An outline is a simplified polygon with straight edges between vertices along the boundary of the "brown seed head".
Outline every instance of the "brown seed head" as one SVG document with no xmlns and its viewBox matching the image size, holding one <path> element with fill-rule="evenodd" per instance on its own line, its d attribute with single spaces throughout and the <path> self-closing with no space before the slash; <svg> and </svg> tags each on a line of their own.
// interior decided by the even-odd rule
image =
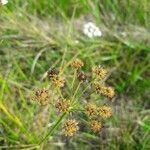
<svg viewBox="0 0 150 150">
<path fill-rule="evenodd" d="M 79 69 L 85 64 L 79 59 L 77 58 L 73 60 L 71 64 L 71 68 L 72 67 L 76 69 Z"/>
<path fill-rule="evenodd" d="M 55 69 L 51 69 L 48 73 L 48 76 L 50 79 L 55 77 L 58 76 L 59 73 L 60 72 Z"/>
<path fill-rule="evenodd" d="M 109 98 L 113 98 L 115 96 L 115 92 L 113 88 L 112 87 L 108 87 L 102 84 L 97 82 L 98 83 L 93 84 L 95 85 L 95 88 L 96 92 L 108 97 Z"/>
<path fill-rule="evenodd" d="M 103 106 L 98 109 L 98 113 L 101 117 L 106 118 L 110 117 L 112 115 L 112 111 L 111 107 L 105 106 Z"/>
<path fill-rule="evenodd" d="M 90 117 L 95 117 L 97 114 L 97 109 L 95 104 L 88 103 L 87 105 L 86 103 L 85 109 L 85 113 Z"/>
<path fill-rule="evenodd" d="M 115 96 L 115 92 L 113 88 L 111 87 L 105 87 L 104 91 L 104 95 L 108 97 L 109 98 L 113 98 Z"/>
<path fill-rule="evenodd" d="M 98 93 L 102 93 L 102 89 L 104 88 L 104 85 L 98 82 L 95 82 L 94 84 L 96 92 Z"/>
<path fill-rule="evenodd" d="M 107 74 L 107 70 L 100 66 L 96 66 L 92 68 L 92 73 L 98 77 L 100 79 L 104 79 L 105 78 Z"/>
<path fill-rule="evenodd" d="M 35 91 L 34 98 L 33 100 L 35 100 L 41 104 L 42 105 L 47 105 L 49 102 L 50 95 L 49 94 L 48 89 L 47 91 L 44 87 L 44 89 L 39 89 Z"/>
<path fill-rule="evenodd" d="M 90 128 L 95 132 L 99 132 L 101 130 L 102 126 L 100 122 L 96 120 L 92 120 L 91 122 L 90 120 Z"/>
<path fill-rule="evenodd" d="M 79 74 L 78 72 L 78 77 L 79 81 L 85 82 L 87 77 L 85 74 L 86 73 L 81 72 Z"/>
<path fill-rule="evenodd" d="M 64 132 L 66 136 L 73 136 L 79 129 L 78 122 L 75 120 L 71 120 L 73 119 L 65 121 L 64 125 L 63 126 Z"/>
<path fill-rule="evenodd" d="M 59 112 L 68 112 L 70 105 L 70 101 L 69 100 L 61 99 L 56 103 L 56 108 L 57 108 Z"/>
<path fill-rule="evenodd" d="M 53 85 L 54 83 L 54 86 L 62 88 L 60 87 L 64 87 L 65 81 L 64 79 L 58 76 L 54 76 L 52 79 Z"/>
</svg>

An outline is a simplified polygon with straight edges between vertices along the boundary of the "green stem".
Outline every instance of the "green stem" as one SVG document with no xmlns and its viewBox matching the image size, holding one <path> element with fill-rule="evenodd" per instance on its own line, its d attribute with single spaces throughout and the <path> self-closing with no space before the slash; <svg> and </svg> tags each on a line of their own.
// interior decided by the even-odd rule
<svg viewBox="0 0 150 150">
<path fill-rule="evenodd" d="M 73 91 L 74 86 L 75 78 L 76 80 L 77 70 L 74 70 L 73 78 L 71 86 L 71 87 Z"/>
<path fill-rule="evenodd" d="M 71 101 L 72 103 L 80 87 L 81 83 L 82 82 L 80 82 L 77 87 L 72 97 L 72 101 Z"/>
<path fill-rule="evenodd" d="M 63 113 L 60 117 L 55 124 L 47 134 L 40 142 L 39 145 L 41 145 L 49 136 L 53 134 L 54 131 L 58 126 L 61 122 L 64 117 L 65 117 L 67 113 Z"/>
<path fill-rule="evenodd" d="M 85 86 L 85 88 L 82 92 L 79 97 L 81 97 L 92 84 L 94 80 L 92 80 L 86 88 Z"/>
<path fill-rule="evenodd" d="M 64 98 L 60 89 L 61 88 L 57 88 L 57 90 L 60 95 L 63 100 Z"/>
</svg>

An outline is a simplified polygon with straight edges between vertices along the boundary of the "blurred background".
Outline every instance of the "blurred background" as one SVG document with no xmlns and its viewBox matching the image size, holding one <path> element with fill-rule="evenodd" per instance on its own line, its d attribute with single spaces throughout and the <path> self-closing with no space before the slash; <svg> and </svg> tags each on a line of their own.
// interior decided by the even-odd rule
<svg viewBox="0 0 150 150">
<path fill-rule="evenodd" d="M 64 60 L 68 61 L 77 54 L 82 59 L 83 59 L 88 67 L 96 64 L 100 64 L 106 66 L 111 69 L 111 77 L 107 82 L 116 88 L 117 96 L 113 104 L 114 114 L 112 118 L 108 122 L 108 127 L 99 135 L 90 134 L 82 132 L 77 136 L 69 140 L 64 138 L 56 132 L 56 136 L 51 137 L 43 149 L 90 149 L 116 149 L 126 150 L 130 149 L 143 150 L 150 149 L 150 97 L 149 93 L 150 87 L 150 57 L 149 53 L 150 49 L 150 0 L 144 0 L 81 0 L 30 0 L 26 1 L 20 0 L 8 0 L 7 5 L 0 5 L 0 149 L 36 149 L 32 144 L 36 143 L 34 134 L 29 135 L 27 132 L 30 126 L 34 122 L 37 127 L 37 135 L 41 136 L 42 128 L 37 126 L 41 123 L 36 123 L 36 117 L 44 118 L 48 121 L 47 109 L 39 112 L 40 108 L 31 102 L 30 93 L 36 87 L 45 86 L 48 82 L 45 77 L 45 73 L 53 66 L 60 66 L 64 52 L 66 52 Z M 101 30 L 102 36 L 98 38 L 90 38 L 83 34 L 83 25 L 89 22 L 93 22 Z M 24 128 L 21 127 L 24 123 Z"/>
</svg>

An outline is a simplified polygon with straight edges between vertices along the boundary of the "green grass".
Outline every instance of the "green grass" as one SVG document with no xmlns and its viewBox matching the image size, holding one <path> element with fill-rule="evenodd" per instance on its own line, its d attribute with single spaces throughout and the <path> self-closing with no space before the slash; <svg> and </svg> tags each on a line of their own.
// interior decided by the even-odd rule
<svg viewBox="0 0 150 150">
<path fill-rule="evenodd" d="M 79 134 L 71 139 L 64 139 L 59 130 L 54 132 L 54 137 L 50 137 L 51 140 L 43 145 L 45 149 L 55 149 L 59 148 L 70 149 L 126 149 L 131 149 L 144 150 L 150 147 L 149 139 L 150 125 L 149 119 L 150 109 L 149 111 L 150 99 L 149 95 L 150 85 L 149 75 L 150 63 L 150 57 L 149 53 L 150 49 L 150 33 L 149 29 L 150 25 L 149 11 L 150 3 L 148 0 L 129 0 L 125 1 L 115 0 L 103 0 L 99 2 L 99 0 L 69 0 L 71 1 L 63 0 L 60 1 L 44 0 L 35 1 L 37 0 L 24 1 L 18 0 L 12 0 L 5 6 L 0 6 L 0 98 L 0 149 L 36 149 L 40 149 L 36 144 L 41 140 L 43 135 L 47 133 L 49 129 L 45 130 L 41 128 L 33 132 L 31 128 L 36 116 L 41 112 L 45 115 L 39 106 L 31 101 L 31 94 L 33 89 L 37 87 L 43 87 L 49 83 L 45 78 L 45 72 L 51 67 L 60 66 L 64 58 L 65 63 L 69 61 L 76 55 L 83 59 L 88 67 L 83 69 L 88 70 L 93 64 L 101 64 L 111 69 L 112 73 L 108 83 L 114 86 L 117 92 L 117 97 L 114 103 L 114 114 L 107 124 L 108 128 L 99 135 L 95 135 L 90 132 L 86 133 L 84 130 Z M 102 39 L 89 39 L 82 34 L 82 25 L 89 20 L 97 23 L 103 33 Z M 49 117 L 55 120 L 57 116 L 52 110 L 48 110 L 47 123 L 49 123 Z M 126 36 L 122 36 L 122 32 L 126 32 Z M 78 39 L 79 43 L 74 42 Z"/>
</svg>

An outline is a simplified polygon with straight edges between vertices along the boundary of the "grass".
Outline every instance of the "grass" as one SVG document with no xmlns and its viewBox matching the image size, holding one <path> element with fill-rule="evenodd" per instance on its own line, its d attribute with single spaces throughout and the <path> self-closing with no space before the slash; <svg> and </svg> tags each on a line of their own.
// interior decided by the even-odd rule
<svg viewBox="0 0 150 150">
<path fill-rule="evenodd" d="M 65 0 L 57 1 L 48 0 L 42 1 L 31 0 L 27 2 L 19 0 L 12 0 L 5 6 L 0 6 L 0 85 L 0 149 L 40 149 L 37 144 L 41 140 L 43 135 L 47 133 L 49 129 L 38 128 L 36 132 L 31 132 L 31 126 L 35 121 L 35 117 L 42 112 L 47 119 L 47 125 L 52 117 L 55 121 L 58 117 L 52 110 L 48 110 L 49 114 L 47 117 L 45 112 L 38 106 L 31 101 L 31 94 L 33 89 L 37 87 L 43 87 L 48 84 L 45 74 L 47 70 L 52 67 L 61 65 L 62 61 L 67 62 L 71 60 L 74 56 L 78 56 L 83 59 L 88 67 L 83 69 L 88 69 L 95 64 L 103 64 L 111 69 L 111 78 L 107 82 L 114 86 L 117 92 L 117 97 L 114 103 L 114 113 L 113 117 L 107 124 L 108 128 L 99 135 L 95 135 L 91 132 L 85 133 L 84 131 L 71 139 L 63 139 L 59 129 L 55 131 L 53 135 L 49 137 L 51 140 L 43 145 L 43 149 L 49 149 L 49 145 L 53 149 L 61 148 L 68 149 L 130 149 L 135 149 L 144 150 L 150 148 L 149 137 L 150 128 L 149 115 L 149 96 L 148 92 L 150 87 L 149 73 L 150 65 L 149 61 L 150 39 L 150 34 L 149 29 L 150 25 L 149 10 L 150 2 L 147 0 L 130 0 L 126 1 L 112 0 L 103 0 L 100 2 L 97 0 L 70 0 L 69 2 Z M 86 22 L 90 20 L 97 23 L 103 33 L 102 39 L 89 39 L 82 34 L 82 25 Z M 79 43 L 74 42 L 78 39 Z"/>
</svg>

